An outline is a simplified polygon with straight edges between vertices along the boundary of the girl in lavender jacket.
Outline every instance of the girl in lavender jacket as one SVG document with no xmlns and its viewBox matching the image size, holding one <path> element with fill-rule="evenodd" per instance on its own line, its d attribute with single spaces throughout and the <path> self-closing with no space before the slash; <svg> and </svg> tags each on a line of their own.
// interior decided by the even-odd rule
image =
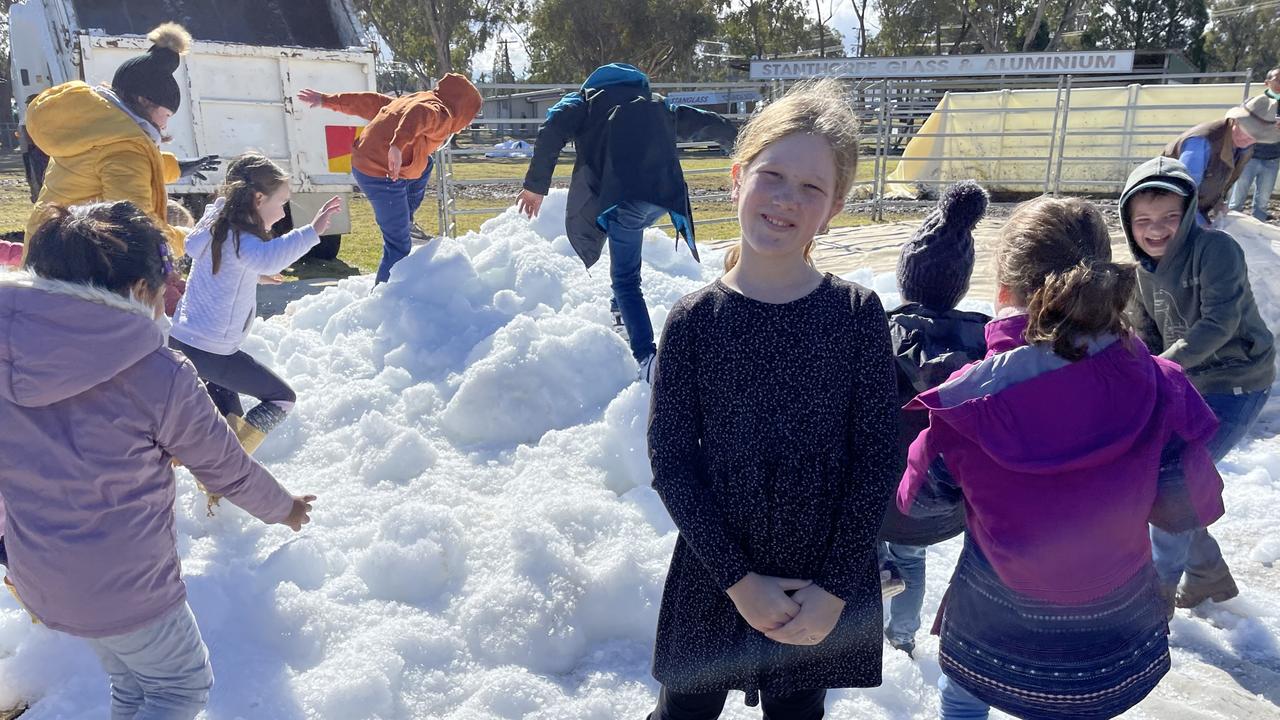
<svg viewBox="0 0 1280 720">
<path fill-rule="evenodd" d="M 930 425 L 912 444 L 898 499 L 902 511 L 925 516 L 940 499 L 963 494 L 968 529 L 965 546 L 939 614 L 943 719 L 985 718 L 991 705 L 1020 718 L 1110 718 L 1143 699 L 1169 668 L 1166 607 L 1151 557 L 1148 522 L 1172 531 L 1208 525 L 1222 514 L 1221 481 L 1204 445 L 1218 426 L 1212 413 L 1176 364 L 1152 356 L 1126 325 L 1124 309 L 1136 282 L 1132 267 L 1111 264 L 1109 239 L 1100 212 L 1084 201 L 1043 198 L 1021 205 L 1004 229 L 997 248 L 998 318 L 987 326 L 988 357 L 913 400 L 907 408 L 928 409 Z M 950 474 L 929 471 L 942 462 Z"/>
<path fill-rule="evenodd" d="M 6 506 L 5 541 L 9 582 L 33 617 L 51 628 L 87 639 L 111 677 L 112 718 L 193 718 L 205 704 L 213 679 L 206 649 L 187 602 L 176 545 L 172 459 L 179 459 L 206 487 L 225 496 L 264 522 L 286 524 L 296 531 L 309 520 L 311 496 L 293 497 L 243 451 L 205 393 L 191 364 L 164 345 L 163 291 L 171 264 L 164 234 L 133 203 L 119 202 L 59 209 L 32 235 L 24 272 L 0 273 L 0 412 L 6 430 L 0 434 L 0 491 Z"/>
<path fill-rule="evenodd" d="M 317 243 L 340 208 L 340 199 L 334 196 L 317 213 L 313 222 L 272 240 L 269 228 L 285 216 L 284 207 L 291 197 L 288 174 L 259 152 L 246 152 L 230 162 L 220 198 L 210 206 L 185 243 L 193 263 L 185 294 L 176 309 L 170 346 L 187 356 L 196 368 L 214 402 L 247 451 L 252 453 L 272 430 L 281 423 L 297 398 L 285 381 L 240 348 L 256 317 L 258 282 L 279 282 L 271 277 L 293 264 Z M 261 401 L 246 413 L 239 400 L 242 393 Z M 210 495 L 211 506 L 217 495 Z"/>
</svg>

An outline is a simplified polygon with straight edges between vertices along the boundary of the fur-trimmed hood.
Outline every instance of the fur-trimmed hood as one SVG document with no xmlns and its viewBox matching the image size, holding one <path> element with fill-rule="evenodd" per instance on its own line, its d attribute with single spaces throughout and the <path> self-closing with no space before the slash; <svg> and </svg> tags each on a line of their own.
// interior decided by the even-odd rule
<svg viewBox="0 0 1280 720">
<path fill-rule="evenodd" d="M 44 407 L 78 395 L 112 378 L 165 345 L 163 332 L 155 322 L 153 309 L 143 303 L 91 285 L 52 280 L 24 271 L 0 273 L 0 397 L 25 407 Z"/>
</svg>

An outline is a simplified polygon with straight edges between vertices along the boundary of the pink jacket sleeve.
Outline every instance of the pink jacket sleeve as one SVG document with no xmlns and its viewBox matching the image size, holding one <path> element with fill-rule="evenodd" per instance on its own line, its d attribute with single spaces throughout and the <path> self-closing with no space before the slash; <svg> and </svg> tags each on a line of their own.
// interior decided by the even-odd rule
<svg viewBox="0 0 1280 720">
<path fill-rule="evenodd" d="M 20 267 L 23 249 L 23 244 L 6 241 L 0 241 L 0 267 L 6 267 L 15 268 Z"/>
<path fill-rule="evenodd" d="M 1218 430 L 1219 422 L 1200 394 L 1180 370 L 1170 363 L 1164 368 L 1166 396 L 1162 396 L 1173 436 L 1162 458 L 1155 503 L 1151 511 L 1150 522 L 1168 532 L 1181 532 L 1210 525 L 1225 513 L 1222 495 L 1223 483 L 1206 446 Z"/>
<path fill-rule="evenodd" d="M 292 507 L 292 497 L 269 472 L 247 454 L 200 384 L 194 367 L 185 358 L 176 371 L 157 439 L 161 447 L 184 464 L 209 491 L 224 496 L 238 506 L 266 523 L 276 523 L 286 519 Z"/>
<path fill-rule="evenodd" d="M 904 515 L 922 517 L 934 512 L 939 498 L 947 494 L 940 485 L 945 482 L 953 495 L 958 483 L 950 473 L 931 473 L 931 468 L 948 447 L 953 447 L 959 440 L 959 436 L 951 426 L 940 420 L 931 413 L 929 426 L 917 436 L 908 449 L 906 467 L 898 488 L 897 507 Z M 920 397 L 908 404 L 907 409 L 923 410 L 926 406 Z"/>
</svg>

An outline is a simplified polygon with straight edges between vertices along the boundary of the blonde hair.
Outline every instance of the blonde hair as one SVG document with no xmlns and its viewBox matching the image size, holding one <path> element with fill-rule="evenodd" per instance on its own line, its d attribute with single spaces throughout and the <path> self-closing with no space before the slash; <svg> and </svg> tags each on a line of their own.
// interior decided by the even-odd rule
<svg viewBox="0 0 1280 720">
<path fill-rule="evenodd" d="M 190 228 L 195 225 L 195 220 L 191 212 L 179 201 L 169 198 L 166 204 L 166 222 L 172 227 Z"/>
<path fill-rule="evenodd" d="M 1081 199 L 1042 197 L 1019 204 L 1000 233 L 996 254 L 997 281 L 1027 304 L 1028 324 L 1023 336 L 1028 343 L 1049 343 L 1055 354 L 1072 361 L 1083 358 L 1088 352 L 1082 343 L 1089 337 L 1105 334 L 1127 336 L 1129 328 L 1125 310 L 1137 282 L 1134 267 L 1111 262 L 1111 244 L 1104 217 L 1095 206 Z"/>
<path fill-rule="evenodd" d="M 836 174 L 835 199 L 841 203 L 851 187 L 855 175 L 859 150 L 859 126 L 848 92 L 839 80 L 828 78 L 796 84 L 780 99 L 767 105 L 750 119 L 738 135 L 733 158 L 734 163 L 745 168 L 771 144 L 793 134 L 811 134 L 825 139 L 831 148 Z M 741 254 L 741 244 L 731 247 L 726 254 L 724 263 L 726 272 L 736 266 Z M 811 263 L 812 241 L 804 249 L 805 260 Z"/>
</svg>

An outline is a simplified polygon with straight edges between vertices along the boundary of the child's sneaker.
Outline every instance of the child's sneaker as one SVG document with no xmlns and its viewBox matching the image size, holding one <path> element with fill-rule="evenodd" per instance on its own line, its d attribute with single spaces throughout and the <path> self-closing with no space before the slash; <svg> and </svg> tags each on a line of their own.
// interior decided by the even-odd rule
<svg viewBox="0 0 1280 720">
<path fill-rule="evenodd" d="M 882 599 L 887 600 L 905 591 L 905 582 L 893 572 L 887 569 L 880 570 L 880 576 Z"/>
<path fill-rule="evenodd" d="M 656 355 L 651 354 L 640 361 L 638 366 L 636 380 L 651 384 Z"/>
<path fill-rule="evenodd" d="M 613 329 L 624 341 L 629 341 L 629 336 L 622 318 L 621 312 L 616 300 L 611 300 L 611 313 L 614 322 Z"/>
<path fill-rule="evenodd" d="M 915 644 L 913 640 L 909 640 L 899 641 L 889 640 L 890 644 L 894 649 L 899 650 L 907 654 L 910 659 L 914 660 L 914 654 Z"/>
</svg>

